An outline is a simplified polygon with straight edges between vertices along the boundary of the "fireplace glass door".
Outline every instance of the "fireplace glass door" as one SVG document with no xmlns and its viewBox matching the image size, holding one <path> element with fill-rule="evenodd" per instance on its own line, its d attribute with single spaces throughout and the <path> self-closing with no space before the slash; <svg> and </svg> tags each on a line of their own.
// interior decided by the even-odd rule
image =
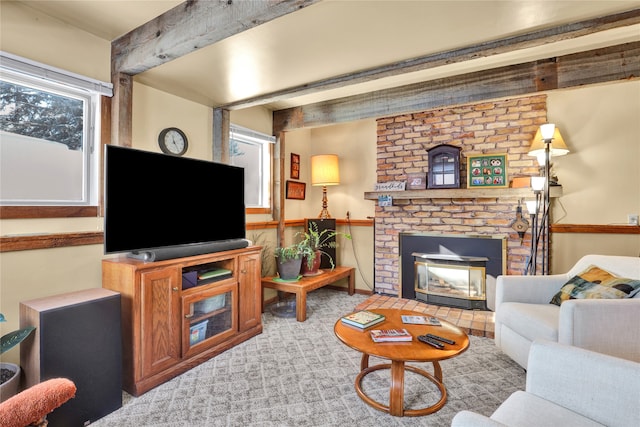
<svg viewBox="0 0 640 427">
<path fill-rule="evenodd" d="M 485 300 L 485 267 L 451 265 L 427 262 L 416 262 L 416 292 L 428 295 L 435 295 L 450 298 L 455 298 L 469 300 Z"/>
</svg>

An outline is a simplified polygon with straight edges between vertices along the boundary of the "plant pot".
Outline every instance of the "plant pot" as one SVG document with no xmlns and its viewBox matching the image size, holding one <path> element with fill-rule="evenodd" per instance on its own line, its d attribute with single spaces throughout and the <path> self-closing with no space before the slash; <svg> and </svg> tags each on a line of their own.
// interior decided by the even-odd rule
<svg viewBox="0 0 640 427">
<path fill-rule="evenodd" d="M 8 380 L 1 384 L 0 385 L 0 402 L 3 402 L 9 398 L 17 394 L 19 390 L 21 370 L 19 366 L 12 363 L 0 362 L 0 370 L 8 370 L 13 372 L 13 376 Z"/>
<path fill-rule="evenodd" d="M 319 250 L 315 252 L 315 257 L 312 263 L 312 267 L 309 267 L 306 255 L 302 260 L 302 276 L 314 276 L 320 274 L 319 268 L 321 263 L 321 257 L 322 253 Z"/>
<path fill-rule="evenodd" d="M 302 262 L 302 258 L 288 260 L 281 263 L 276 257 L 276 263 L 279 277 L 283 280 L 293 280 L 297 279 L 300 274 L 300 271 Z"/>
</svg>

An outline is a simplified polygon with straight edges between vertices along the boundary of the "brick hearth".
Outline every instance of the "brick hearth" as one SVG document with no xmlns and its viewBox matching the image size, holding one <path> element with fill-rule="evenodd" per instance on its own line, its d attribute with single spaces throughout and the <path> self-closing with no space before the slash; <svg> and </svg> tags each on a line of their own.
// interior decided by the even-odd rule
<svg viewBox="0 0 640 427">
<path fill-rule="evenodd" d="M 356 310 L 383 308 L 405 309 L 423 313 L 442 319 L 457 326 L 470 335 L 492 338 L 494 338 L 494 313 L 490 311 L 467 310 L 426 304 L 418 301 L 376 294 L 370 297 L 365 301 L 357 306 Z"/>
</svg>

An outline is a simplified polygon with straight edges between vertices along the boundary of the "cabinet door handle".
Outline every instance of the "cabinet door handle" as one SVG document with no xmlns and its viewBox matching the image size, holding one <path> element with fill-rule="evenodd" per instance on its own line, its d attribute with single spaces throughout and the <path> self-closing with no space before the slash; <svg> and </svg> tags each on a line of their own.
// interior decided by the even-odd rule
<svg viewBox="0 0 640 427">
<path fill-rule="evenodd" d="M 171 289 L 175 292 L 179 291 L 178 290 L 178 287 L 174 287 Z"/>
<path fill-rule="evenodd" d="M 246 274 L 247 270 L 245 269 L 241 270 L 242 275 L 243 274 Z"/>
<path fill-rule="evenodd" d="M 190 314 L 186 314 L 185 317 L 185 318 L 189 319 L 187 318 L 191 318 L 195 315 L 192 313 L 188 313 Z"/>
</svg>

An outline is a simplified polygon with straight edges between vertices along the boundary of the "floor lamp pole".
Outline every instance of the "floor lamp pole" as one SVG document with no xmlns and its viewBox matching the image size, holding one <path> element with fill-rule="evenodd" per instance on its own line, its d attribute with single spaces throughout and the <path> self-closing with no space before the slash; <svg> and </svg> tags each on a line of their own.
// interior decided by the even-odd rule
<svg viewBox="0 0 640 427">
<path fill-rule="evenodd" d="M 549 254 L 550 226 L 549 222 L 550 200 L 550 147 L 552 139 L 547 139 L 545 142 L 545 174 L 544 197 L 544 208 L 541 226 L 542 238 L 542 274 L 545 275 L 549 273 Z"/>
<path fill-rule="evenodd" d="M 531 213 L 531 220 L 532 224 L 531 231 L 531 252 L 529 262 L 529 275 L 536 275 L 537 261 L 537 246 L 538 242 L 537 240 L 538 220 L 537 222 L 538 217 L 537 212 L 539 204 L 539 196 L 540 195 L 536 194 L 536 212 Z"/>
</svg>

